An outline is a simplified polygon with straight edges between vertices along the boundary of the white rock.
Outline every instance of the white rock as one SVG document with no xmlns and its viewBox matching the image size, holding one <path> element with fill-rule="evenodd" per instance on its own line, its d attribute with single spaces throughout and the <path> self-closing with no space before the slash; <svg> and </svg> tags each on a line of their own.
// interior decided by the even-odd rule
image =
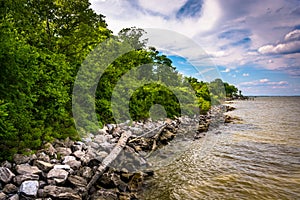
<svg viewBox="0 0 300 200">
<path fill-rule="evenodd" d="M 42 173 L 42 172 L 39 168 L 35 166 L 31 166 L 26 164 L 20 164 L 22 165 L 17 165 L 16 168 L 17 173 L 21 175 L 28 174 L 38 174 Z"/>
<path fill-rule="evenodd" d="M 47 178 L 50 179 L 54 180 L 57 183 L 63 183 L 68 177 L 69 172 L 68 174 L 68 172 L 62 169 L 52 169 L 52 171 L 51 169 L 47 175 Z"/>
<path fill-rule="evenodd" d="M 24 181 L 21 185 L 19 191 L 21 193 L 25 194 L 27 196 L 32 196 L 36 197 L 39 186 L 39 185 L 38 181 Z"/>
<path fill-rule="evenodd" d="M 70 166 L 65 164 L 66 165 L 54 165 L 53 169 L 60 169 L 69 170 L 72 168 Z"/>
<path fill-rule="evenodd" d="M 76 160 L 77 159 L 73 156 L 65 156 L 63 161 L 63 165 L 64 164 L 70 161 Z"/>
<path fill-rule="evenodd" d="M 14 174 L 10 171 L 11 170 L 5 167 L 0 167 L 0 181 L 5 182 L 3 183 L 7 183 L 10 182 L 15 175 L 16 174 Z"/>
</svg>

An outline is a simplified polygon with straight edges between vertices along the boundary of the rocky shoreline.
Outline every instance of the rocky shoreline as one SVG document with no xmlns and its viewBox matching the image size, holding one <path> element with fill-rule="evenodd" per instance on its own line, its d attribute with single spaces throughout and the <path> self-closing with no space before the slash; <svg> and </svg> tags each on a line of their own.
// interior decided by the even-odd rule
<svg viewBox="0 0 300 200">
<path fill-rule="evenodd" d="M 138 199 L 138 192 L 142 188 L 144 180 L 151 177 L 154 173 L 151 169 L 147 159 L 154 152 L 167 144 L 175 138 L 180 140 L 181 139 L 195 140 L 204 137 L 208 130 L 216 128 L 221 123 L 228 123 L 233 120 L 225 115 L 224 112 L 234 109 L 232 106 L 214 106 L 207 115 L 201 115 L 193 118 L 185 117 L 181 117 L 174 120 L 169 120 L 153 122 L 150 120 L 144 123 L 138 122 L 118 124 L 118 125 L 109 124 L 95 134 L 88 134 L 80 141 L 72 141 L 68 139 L 45 144 L 43 149 L 31 155 L 25 155 L 17 154 L 14 156 L 13 163 L 6 161 L 0 165 L 0 200 L 37 199 L 110 199 L 114 200 Z M 121 145 L 125 133 L 129 137 L 123 142 L 124 146 Z M 118 147 L 123 151 L 115 151 Z M 118 155 L 112 155 L 114 151 Z"/>
</svg>

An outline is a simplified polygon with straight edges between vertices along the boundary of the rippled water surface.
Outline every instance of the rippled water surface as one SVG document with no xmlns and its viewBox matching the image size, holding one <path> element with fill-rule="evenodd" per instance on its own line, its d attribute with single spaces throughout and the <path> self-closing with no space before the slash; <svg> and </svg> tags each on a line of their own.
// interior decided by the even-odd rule
<svg viewBox="0 0 300 200">
<path fill-rule="evenodd" d="M 216 130 L 209 132 L 206 137 L 198 141 L 182 143 L 179 145 L 187 145 L 190 147 L 166 166 L 161 167 L 156 170 L 155 177 L 147 182 L 144 190 L 141 195 L 141 199 L 161 199 L 165 200 L 172 199 L 260 199 L 300 199 L 300 97 L 260 97 L 252 101 L 236 101 L 232 106 L 236 107 L 236 110 L 229 112 L 230 115 L 240 117 L 243 121 L 240 123 L 219 126 L 220 134 L 214 134 Z M 178 149 L 174 143 L 170 148 Z"/>
</svg>

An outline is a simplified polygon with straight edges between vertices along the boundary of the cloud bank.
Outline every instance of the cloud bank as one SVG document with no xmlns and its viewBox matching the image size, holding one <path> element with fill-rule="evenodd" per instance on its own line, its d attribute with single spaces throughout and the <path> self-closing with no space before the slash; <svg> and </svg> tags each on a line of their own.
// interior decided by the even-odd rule
<svg viewBox="0 0 300 200">
<path fill-rule="evenodd" d="M 159 28 L 171 30 L 182 34 L 190 38 L 202 47 L 207 56 L 213 58 L 214 63 L 218 66 L 223 66 L 224 70 L 223 74 L 231 74 L 231 77 L 242 77 L 255 80 L 259 75 L 251 72 L 255 69 L 258 71 L 267 70 L 280 72 L 282 77 L 275 76 L 267 78 L 280 82 L 280 78 L 285 77 L 290 77 L 298 89 L 300 82 L 300 5 L 298 0 L 254 0 L 250 1 L 238 0 L 153 0 L 92 0 L 92 8 L 96 11 L 106 16 L 109 27 L 115 34 L 123 28 L 135 26 L 141 28 Z M 205 54 L 197 52 L 190 51 L 190 58 L 202 60 Z M 180 46 L 177 43 L 178 52 L 181 49 L 186 49 L 184 45 Z M 171 44 L 166 44 L 165 49 L 169 48 Z M 242 74 L 235 73 L 235 71 L 242 71 Z"/>
</svg>

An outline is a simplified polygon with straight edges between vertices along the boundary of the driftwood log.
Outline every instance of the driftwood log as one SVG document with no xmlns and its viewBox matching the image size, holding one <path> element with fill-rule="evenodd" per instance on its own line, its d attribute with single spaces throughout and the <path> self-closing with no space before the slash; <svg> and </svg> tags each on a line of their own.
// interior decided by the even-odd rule
<svg viewBox="0 0 300 200">
<path fill-rule="evenodd" d="M 126 145 L 128 138 L 133 134 L 129 131 L 124 131 L 126 132 L 123 132 L 118 142 L 111 152 L 110 153 L 102 162 L 97 169 L 96 173 L 94 175 L 90 181 L 87 186 L 87 190 L 88 192 L 91 188 L 96 182 L 103 174 L 107 168 L 117 157 L 121 152 Z"/>
<path fill-rule="evenodd" d="M 165 128 L 167 125 L 167 123 L 164 123 L 164 124 L 153 129 L 147 132 L 142 134 L 143 135 L 140 135 L 129 141 L 129 143 L 136 141 L 136 140 L 145 136 L 153 132 L 158 129 Z"/>
<path fill-rule="evenodd" d="M 161 126 L 158 132 L 154 135 L 153 139 L 153 143 L 152 148 L 150 152 L 146 157 L 147 159 L 157 148 L 157 142 L 159 138 L 162 134 L 165 128 L 168 124 L 169 123 L 165 123 L 164 126 Z"/>
</svg>

